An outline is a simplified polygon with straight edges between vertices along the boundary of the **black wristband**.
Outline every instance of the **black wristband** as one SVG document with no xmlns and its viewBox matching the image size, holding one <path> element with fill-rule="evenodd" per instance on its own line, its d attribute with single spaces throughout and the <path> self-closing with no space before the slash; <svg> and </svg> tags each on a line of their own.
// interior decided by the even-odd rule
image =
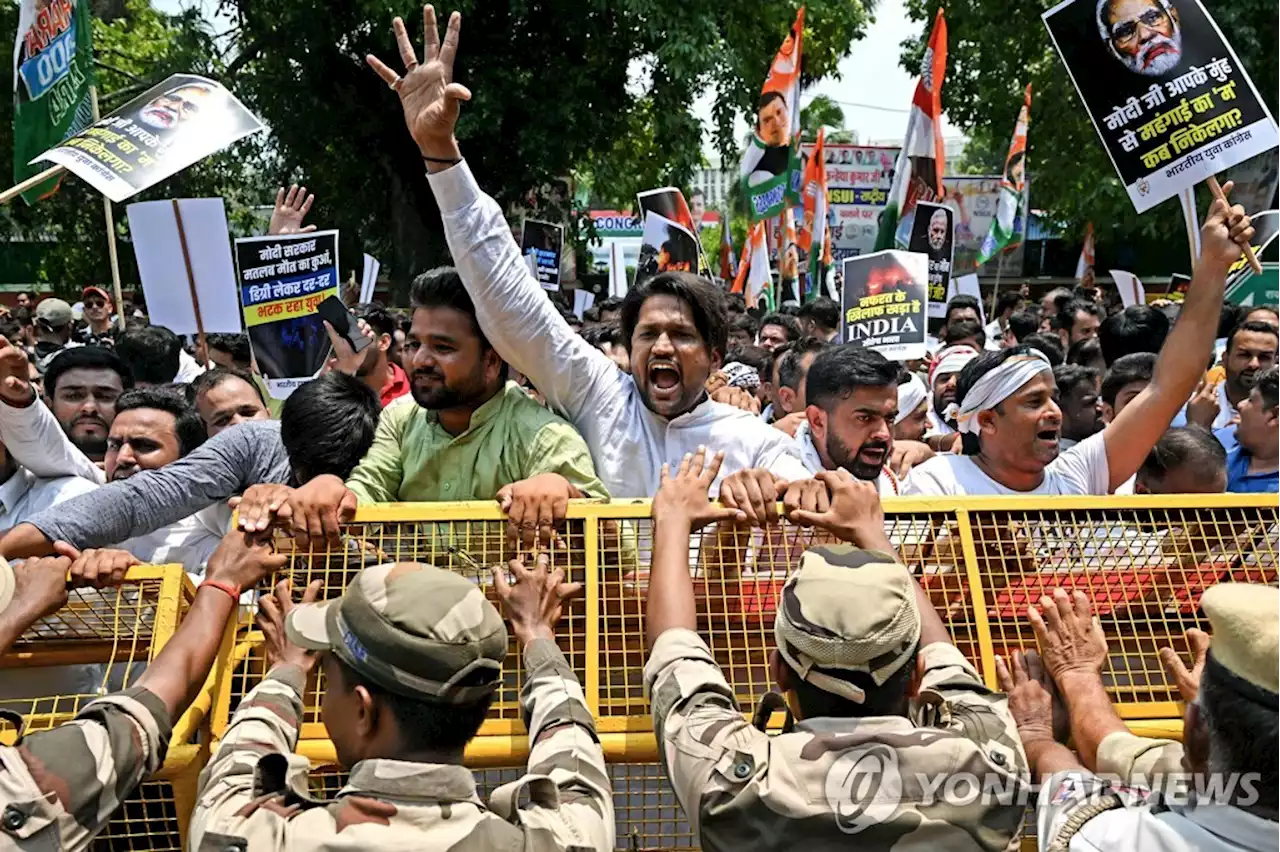
<svg viewBox="0 0 1280 852">
<path fill-rule="evenodd" d="M 462 162 L 461 158 L 436 158 L 423 155 L 424 162 L 451 165 L 456 165 Z"/>
</svg>

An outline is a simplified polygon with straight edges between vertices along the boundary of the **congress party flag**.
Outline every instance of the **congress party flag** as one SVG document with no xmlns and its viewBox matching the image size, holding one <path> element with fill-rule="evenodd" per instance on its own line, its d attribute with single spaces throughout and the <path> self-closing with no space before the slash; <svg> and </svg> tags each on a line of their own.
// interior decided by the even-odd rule
<svg viewBox="0 0 1280 852">
<path fill-rule="evenodd" d="M 943 11 L 940 7 L 922 62 L 921 75 L 914 94 L 903 145 L 898 155 L 888 201 L 882 214 L 875 251 L 907 246 L 917 201 L 935 201 L 941 199 L 944 191 L 942 180 L 945 168 L 945 153 L 941 125 L 941 94 L 945 77 L 947 53 L 947 29 Z"/>
<path fill-rule="evenodd" d="M 90 90 L 93 82 L 92 27 L 88 0 L 21 0 L 18 11 L 18 25 L 13 54 L 14 67 L 13 170 L 14 182 L 18 183 L 44 170 L 47 166 L 30 163 L 33 159 L 89 126 L 93 120 Z M 29 204 L 56 191 L 62 177 L 55 177 L 23 194 L 23 199 Z"/>
<path fill-rule="evenodd" d="M 767 300 L 772 277 L 766 240 L 765 222 L 757 222 L 749 230 L 740 261 L 738 271 L 730 292 L 743 294 L 748 307 L 755 307 L 763 294 Z"/>
<path fill-rule="evenodd" d="M 804 297 L 805 301 L 820 293 L 821 275 L 825 265 L 830 263 L 829 242 L 827 230 L 828 209 L 825 152 L 825 129 L 820 127 L 815 145 L 806 164 L 802 182 L 803 220 L 798 236 L 798 246 L 808 253 L 808 274 Z"/>
<path fill-rule="evenodd" d="M 1074 278 L 1078 281 L 1084 281 L 1086 277 L 1094 268 L 1096 260 L 1095 254 L 1094 231 L 1092 222 L 1088 222 L 1086 232 Z"/>
<path fill-rule="evenodd" d="M 755 221 L 777 216 L 789 202 L 799 202 L 800 161 L 799 156 L 800 117 L 800 90 L 804 7 L 800 7 L 790 33 L 773 60 L 757 106 L 756 125 L 741 163 L 740 178 L 744 195 L 747 199 L 749 219 Z"/>
<path fill-rule="evenodd" d="M 1026 232 L 1026 145 L 1031 97 L 1031 87 L 1029 83 L 1025 90 L 1024 103 L 1018 115 L 1001 182 L 996 214 L 980 249 L 976 263 L 980 266 L 1001 252 L 1021 243 Z"/>
</svg>

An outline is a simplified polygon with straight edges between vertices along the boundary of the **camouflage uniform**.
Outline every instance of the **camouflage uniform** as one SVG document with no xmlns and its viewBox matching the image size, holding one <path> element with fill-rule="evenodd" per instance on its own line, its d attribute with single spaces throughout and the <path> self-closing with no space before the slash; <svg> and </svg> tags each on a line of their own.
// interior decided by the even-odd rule
<svg viewBox="0 0 1280 852">
<path fill-rule="evenodd" d="M 1130 735 L 1111 734 L 1099 745 L 1099 773 L 1116 772 L 1124 781 L 1119 785 L 1080 768 L 1056 773 L 1041 785 L 1037 817 L 1038 848 L 1044 852 L 1229 852 L 1277 850 L 1277 823 L 1237 806 L 1251 804 L 1236 797 L 1255 798 L 1276 784 L 1275 757 L 1261 745 L 1249 766 L 1226 767 L 1210 778 L 1193 781 L 1181 764 L 1182 746 L 1166 741 L 1151 741 L 1148 749 Z M 1198 699 L 1202 719 L 1208 720 L 1213 699 L 1205 700 L 1206 690 L 1258 704 L 1265 724 L 1273 731 L 1280 695 L 1280 589 L 1235 582 L 1213 586 L 1202 595 L 1201 606 L 1209 620 L 1213 637 L 1202 677 L 1202 692 Z M 1217 783 L 1218 800 L 1198 795 Z M 1207 724 L 1241 725 L 1241 719 L 1225 718 Z M 1145 787 L 1129 787 L 1129 783 L 1156 784 L 1159 792 L 1153 794 Z M 1209 737 L 1210 765 L 1223 758 L 1213 756 L 1213 739 Z"/>
<path fill-rule="evenodd" d="M 308 794 L 308 760 L 293 754 L 302 710 L 303 672 L 295 666 L 277 666 L 242 700 L 214 756 L 201 775 L 188 848 L 196 852 L 208 850 L 371 850 L 613 849 L 614 823 L 611 792 L 603 756 L 579 682 L 554 642 L 538 639 L 523 650 L 526 675 L 522 701 L 531 747 L 527 775 L 493 793 L 488 808 L 478 797 L 472 772 L 462 766 L 375 759 L 361 761 L 352 768 L 349 781 L 333 801 L 317 801 Z M 508 638 L 501 618 L 476 585 L 458 575 L 425 565 L 389 564 L 361 570 L 342 598 L 293 609 L 286 624 L 290 639 L 301 646 L 326 651 L 380 687 L 411 698 L 455 704 L 473 703 L 497 687 Z M 458 687 L 460 679 L 480 669 L 493 673 L 489 683 Z"/>
<path fill-rule="evenodd" d="M 813 718 L 799 722 L 793 731 L 770 737 L 747 723 L 735 703 L 734 694 L 702 638 L 689 630 L 675 629 L 661 634 L 644 669 L 662 764 L 704 850 L 821 849 L 1007 849 L 1018 844 L 1028 780 L 1025 757 L 1003 695 L 991 694 L 962 655 L 948 643 L 933 643 L 919 650 L 926 672 L 909 717 Z M 879 684 L 909 662 L 921 634 L 914 587 L 907 570 L 885 554 L 834 545 L 808 549 L 780 596 L 775 627 L 779 652 L 793 669 L 814 686 L 860 703 L 865 699 L 858 687 L 832 674 L 841 670 L 866 672 Z M 943 782 L 956 773 L 967 773 L 1005 793 L 1009 804 L 945 804 L 940 786 L 931 797 L 928 785 Z"/>
<path fill-rule="evenodd" d="M 167 709 L 157 697 L 145 689 L 135 688 L 88 703 L 72 722 L 24 737 L 14 746 L 0 748 L 0 850 L 85 850 L 114 812 L 145 777 L 161 767 L 172 732 Z"/>
</svg>

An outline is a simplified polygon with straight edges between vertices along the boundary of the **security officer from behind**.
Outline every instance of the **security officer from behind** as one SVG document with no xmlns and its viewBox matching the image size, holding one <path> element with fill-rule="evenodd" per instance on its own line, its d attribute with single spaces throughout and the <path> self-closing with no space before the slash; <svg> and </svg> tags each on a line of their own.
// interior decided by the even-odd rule
<svg viewBox="0 0 1280 852">
<path fill-rule="evenodd" d="M 1017 668 L 1009 698 L 1034 772 L 1043 779 L 1038 805 L 1038 834 L 1040 850 L 1076 850 L 1080 852 L 1206 852 L 1277 849 L 1280 774 L 1278 770 L 1280 705 L 1280 592 L 1275 587 L 1223 582 L 1207 590 L 1200 600 L 1213 632 L 1197 694 L 1184 713 L 1183 773 L 1146 776 L 1144 788 L 1121 784 L 1085 770 L 1070 751 L 1053 740 L 1042 720 L 1052 715 L 1050 696 L 1038 679 Z M 1054 619 L 1048 626 L 1050 641 L 1075 629 Z"/>
<path fill-rule="evenodd" d="M 241 701 L 219 746 L 200 777 L 188 848 L 194 852 L 294 850 L 461 852 L 497 849 L 612 850 L 615 830 L 610 785 L 601 748 L 579 682 L 555 642 L 553 630 L 565 599 L 579 590 L 558 570 L 549 572 L 545 554 L 529 569 L 519 560 L 508 564 L 514 584 L 496 567 L 493 581 L 508 611 L 524 660 L 522 703 L 530 744 L 528 774 L 494 792 L 487 806 L 478 798 L 473 773 L 463 765 L 464 748 L 483 724 L 500 683 L 509 639 L 502 619 L 479 584 L 450 571 L 415 563 L 390 563 L 362 569 L 340 597 L 316 604 L 319 580 L 306 590 L 302 606 L 293 606 L 287 581 L 260 603 L 269 669 L 262 682 Z M 351 769 L 349 780 L 333 801 L 319 801 L 308 795 L 308 760 L 295 754 L 308 675 L 318 662 L 326 676 L 321 715 L 341 766 Z"/>
<path fill-rule="evenodd" d="M 1025 759 L 1003 695 L 994 695 L 952 643 L 944 625 L 885 537 L 883 514 L 875 484 L 858 481 L 846 471 L 824 471 L 801 487 L 809 490 L 789 519 L 825 530 L 852 544 L 809 547 L 779 595 L 769 669 L 796 725 L 774 737 L 746 722 L 710 647 L 697 633 L 697 605 L 688 562 L 690 532 L 710 522 L 741 522 L 741 512 L 710 504 L 707 494 L 723 456 L 717 452 L 708 465 L 701 450 L 664 479 L 653 504 L 654 542 L 645 624 L 650 652 L 644 672 L 662 765 L 703 850 L 805 850 L 1008 849 L 1020 835 L 1028 783 Z M 720 629 L 741 636 L 741 628 L 729 623 Z M 1003 794 L 983 797 L 983 788 Z"/>
</svg>

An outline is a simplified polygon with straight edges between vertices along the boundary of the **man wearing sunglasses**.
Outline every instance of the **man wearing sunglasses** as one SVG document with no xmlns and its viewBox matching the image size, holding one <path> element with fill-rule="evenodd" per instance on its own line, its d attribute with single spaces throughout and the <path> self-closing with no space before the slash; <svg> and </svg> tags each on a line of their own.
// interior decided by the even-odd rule
<svg viewBox="0 0 1280 852">
<path fill-rule="evenodd" d="M 1096 17 L 1099 33 L 1111 54 L 1133 72 L 1147 76 L 1160 76 L 1170 71 L 1180 62 L 1182 51 L 1182 34 L 1178 12 L 1170 0 L 1098 0 Z"/>
<path fill-rule="evenodd" d="M 86 286 L 82 292 L 83 315 L 87 325 L 77 333 L 76 340 L 87 345 L 98 345 L 112 348 L 114 343 L 112 319 L 113 303 L 105 290 L 95 286 Z"/>
</svg>

